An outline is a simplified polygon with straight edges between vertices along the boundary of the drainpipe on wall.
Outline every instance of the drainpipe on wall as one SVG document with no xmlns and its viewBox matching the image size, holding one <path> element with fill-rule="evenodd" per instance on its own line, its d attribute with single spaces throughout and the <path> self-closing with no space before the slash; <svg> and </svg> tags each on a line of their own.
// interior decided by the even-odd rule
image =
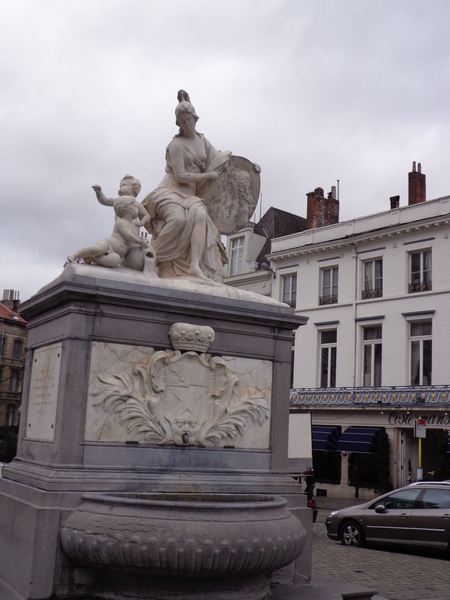
<svg viewBox="0 0 450 600">
<path fill-rule="evenodd" d="M 357 248 L 355 242 L 352 245 L 352 257 L 354 260 L 354 289 L 353 312 L 354 334 L 354 349 L 353 372 L 353 387 L 356 388 L 356 379 L 357 357 L 357 308 L 358 290 L 357 285 L 358 277 L 357 279 L 358 271 L 358 261 Z"/>
</svg>

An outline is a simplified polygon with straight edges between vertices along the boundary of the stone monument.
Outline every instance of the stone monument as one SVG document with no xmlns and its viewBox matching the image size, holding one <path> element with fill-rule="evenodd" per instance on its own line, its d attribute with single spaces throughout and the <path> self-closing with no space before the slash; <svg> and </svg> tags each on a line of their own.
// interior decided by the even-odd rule
<svg viewBox="0 0 450 600">
<path fill-rule="evenodd" d="M 175 119 L 181 131 L 166 148 L 166 174 L 160 185 L 139 204 L 136 179 L 125 175 L 117 199 L 107 199 L 99 186 L 93 186 L 99 202 L 115 209 L 113 236 L 71 254 L 61 275 L 21 306 L 23 315 L 30 321 L 18 453 L 14 461 L 4 467 L 0 485 L 0 597 L 15 600 L 85 599 L 94 600 L 165 600 L 172 598 L 261 600 L 270 597 L 270 584 L 291 585 L 309 580 L 311 565 L 311 515 L 299 486 L 287 473 L 287 441 L 292 332 L 306 321 L 283 303 L 221 284 L 221 275 L 226 256 L 219 235 L 237 230 L 251 217 L 259 194 L 259 166 L 229 153 L 218 152 L 194 127 L 198 118 L 186 92 L 180 91 Z M 152 235 L 151 243 L 138 232 L 144 226 Z"/>
</svg>

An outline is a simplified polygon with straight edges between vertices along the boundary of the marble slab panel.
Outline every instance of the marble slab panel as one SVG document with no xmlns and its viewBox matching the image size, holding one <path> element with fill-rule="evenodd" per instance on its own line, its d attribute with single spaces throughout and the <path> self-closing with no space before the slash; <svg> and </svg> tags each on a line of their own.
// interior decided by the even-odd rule
<svg viewBox="0 0 450 600">
<path fill-rule="evenodd" d="M 236 357 L 219 357 L 192 351 L 182 352 L 175 350 L 156 351 L 152 348 L 94 341 L 92 346 L 85 437 L 85 441 L 108 442 L 137 442 L 164 445 L 269 449 L 272 381 L 272 362 Z"/>
<path fill-rule="evenodd" d="M 59 383 L 62 348 L 62 343 L 56 343 L 35 350 L 33 354 L 27 420 L 26 438 L 53 442 L 55 433 L 55 423 Z"/>
</svg>

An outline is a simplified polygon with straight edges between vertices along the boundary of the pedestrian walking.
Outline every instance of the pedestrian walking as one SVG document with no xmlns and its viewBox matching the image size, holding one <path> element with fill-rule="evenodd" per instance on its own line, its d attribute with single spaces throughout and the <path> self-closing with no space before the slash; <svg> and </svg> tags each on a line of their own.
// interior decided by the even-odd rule
<svg viewBox="0 0 450 600">
<path fill-rule="evenodd" d="M 435 481 L 436 479 L 436 474 L 435 469 L 432 469 L 428 471 L 424 478 L 425 481 Z"/>
<path fill-rule="evenodd" d="M 355 498 L 359 498 L 359 492 L 361 480 L 360 475 L 359 464 L 355 463 L 352 468 L 351 475 L 351 483 L 355 488 Z"/>
<path fill-rule="evenodd" d="M 308 467 L 304 473 L 305 477 L 305 485 L 306 483 L 305 491 L 308 496 L 308 499 L 313 496 L 314 493 L 315 483 L 314 471 L 313 471 L 312 467 Z"/>
</svg>

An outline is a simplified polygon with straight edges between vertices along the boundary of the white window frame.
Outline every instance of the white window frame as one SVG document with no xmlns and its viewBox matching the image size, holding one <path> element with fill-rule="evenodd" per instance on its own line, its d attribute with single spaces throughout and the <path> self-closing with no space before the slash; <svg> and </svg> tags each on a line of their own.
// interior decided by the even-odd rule
<svg viewBox="0 0 450 600">
<path fill-rule="evenodd" d="M 337 265 L 320 269 L 320 288 L 319 305 L 326 305 L 339 303 L 338 302 L 339 268 Z M 329 283 L 325 281 L 326 275 L 329 276 Z"/>
<path fill-rule="evenodd" d="M 245 236 L 240 236 L 230 240 L 230 258 L 229 275 L 234 276 L 242 274 L 244 271 L 244 262 L 245 240 Z"/>
<path fill-rule="evenodd" d="M 363 261 L 362 270 L 362 285 L 361 298 L 364 299 L 383 297 L 383 257 L 378 257 Z"/>
<path fill-rule="evenodd" d="M 329 329 L 323 329 L 318 331 L 319 337 L 319 353 L 318 351 L 319 365 L 318 370 L 319 388 L 336 388 L 337 366 L 337 328 L 331 328 Z M 327 341 L 329 342 L 323 340 L 323 334 L 332 333 L 331 332 L 335 333 L 335 342 Z M 326 354 L 326 374 L 323 368 L 324 363 L 323 358 Z M 323 376 L 326 375 L 326 385 L 323 385 Z"/>
<path fill-rule="evenodd" d="M 411 386 L 432 385 L 432 369 L 433 361 L 432 338 L 433 331 L 431 319 L 416 319 L 408 321 L 409 349 L 409 381 Z M 430 333 L 417 334 L 413 335 L 412 328 L 416 325 L 430 325 Z M 431 342 L 429 347 L 430 355 L 430 375 L 428 378 L 425 372 L 425 361 L 428 344 L 425 342 Z M 413 373 L 414 367 L 413 362 L 417 362 L 417 374 Z"/>
<path fill-rule="evenodd" d="M 418 250 L 409 252 L 409 274 L 408 293 L 414 293 L 428 291 L 432 290 L 432 248 L 425 248 Z M 413 270 L 413 264 L 414 256 L 419 256 L 419 262 L 418 269 Z"/>
<path fill-rule="evenodd" d="M 361 341 L 362 345 L 361 364 L 361 369 L 362 387 L 378 387 L 382 385 L 382 323 L 372 323 L 361 326 Z M 365 336 L 368 331 L 375 328 L 380 330 L 380 337 L 365 339 Z M 376 368 L 376 361 L 378 352 L 379 352 L 380 364 L 379 369 Z M 366 372 L 366 366 L 368 361 L 369 363 L 369 369 L 367 374 Z"/>
<path fill-rule="evenodd" d="M 296 307 L 297 291 L 297 272 L 293 273 L 282 275 L 281 282 L 281 301 L 287 304 L 292 307 Z"/>
</svg>

